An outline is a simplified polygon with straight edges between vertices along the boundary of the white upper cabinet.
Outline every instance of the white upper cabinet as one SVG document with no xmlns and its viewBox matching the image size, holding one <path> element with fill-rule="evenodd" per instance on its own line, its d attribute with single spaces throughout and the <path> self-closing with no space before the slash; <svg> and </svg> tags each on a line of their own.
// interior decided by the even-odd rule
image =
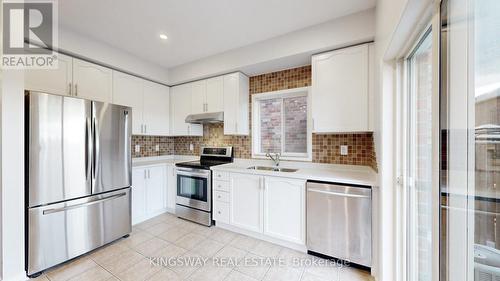
<svg viewBox="0 0 500 281">
<path fill-rule="evenodd" d="M 144 108 L 143 106 L 144 133 L 145 135 L 164 136 L 168 136 L 170 133 L 170 126 L 169 121 L 170 117 L 169 113 L 170 109 L 170 102 L 169 87 L 156 83 L 144 80 L 143 83 L 143 93 L 144 101 L 143 99 Z"/>
<path fill-rule="evenodd" d="M 78 97 L 104 102 L 112 102 L 112 70 L 102 66 L 78 59 L 73 58 L 73 94 Z"/>
<path fill-rule="evenodd" d="M 223 77 L 215 77 L 206 80 L 206 105 L 205 112 L 220 112 L 224 110 L 224 105 L 223 107 L 224 102 L 223 87 Z"/>
<path fill-rule="evenodd" d="M 290 179 L 278 177 L 265 177 L 264 197 L 264 234 L 280 239 L 301 244 L 305 243 L 305 180 Z"/>
<path fill-rule="evenodd" d="M 196 124 L 190 124 L 185 122 L 186 117 L 191 114 L 192 105 L 191 98 L 192 86 L 189 82 L 189 84 L 183 84 L 178 86 L 172 87 L 170 97 L 171 134 L 175 136 L 203 136 L 203 126 Z"/>
<path fill-rule="evenodd" d="M 224 135 L 249 135 L 249 78 L 241 73 L 233 73 L 223 76 L 223 97 L 224 119 Z"/>
<path fill-rule="evenodd" d="M 369 103 L 369 57 L 368 44 L 351 47 L 312 56 L 312 104 L 313 132 L 320 133 L 361 132 L 369 131 L 370 127 L 369 114 L 370 114 Z"/>
<path fill-rule="evenodd" d="M 191 114 L 198 114 L 203 113 L 205 112 L 206 104 L 206 89 L 207 91 L 206 84 L 207 86 L 206 80 L 202 80 L 200 81 L 193 82 L 188 84 L 191 85 Z"/>
<path fill-rule="evenodd" d="M 113 71 L 113 103 L 125 106 L 128 106 L 132 108 L 132 123 L 133 127 L 132 134 L 138 135 L 143 133 L 143 109 L 144 105 L 143 92 L 143 88 L 142 79 L 117 71 Z"/>
<path fill-rule="evenodd" d="M 131 107 L 133 113 L 132 117 L 133 129 L 133 134 L 138 135 L 143 135 L 166 136 L 170 135 L 170 114 L 169 116 L 170 106 L 169 87 L 133 76 L 117 71 L 113 71 L 113 103 Z"/>
<path fill-rule="evenodd" d="M 57 54 L 58 60 L 58 69 L 51 69 L 25 70 L 25 89 L 60 95 L 71 95 L 72 85 L 72 58 L 62 54 Z"/>
<path fill-rule="evenodd" d="M 263 219 L 262 214 L 263 206 L 262 177 L 254 175 L 232 173 L 230 176 L 230 192 L 231 196 L 230 203 L 230 223 L 235 226 L 245 229 L 257 232 L 262 232 L 263 226 Z"/>
<path fill-rule="evenodd" d="M 223 77 L 217 77 L 189 83 L 192 87 L 191 91 L 192 98 L 191 103 L 192 101 L 191 113 L 195 114 L 216 112 L 220 112 L 224 110 L 223 105 Z"/>
</svg>

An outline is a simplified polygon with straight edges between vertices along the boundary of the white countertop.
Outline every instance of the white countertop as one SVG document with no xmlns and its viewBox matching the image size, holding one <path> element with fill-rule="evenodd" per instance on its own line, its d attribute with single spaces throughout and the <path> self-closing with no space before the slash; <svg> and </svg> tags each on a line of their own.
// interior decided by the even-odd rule
<svg viewBox="0 0 500 281">
<path fill-rule="evenodd" d="M 215 171 L 222 171 L 243 173 L 259 175 L 276 176 L 309 180 L 315 180 L 319 181 L 343 183 L 348 184 L 365 185 L 375 187 L 377 186 L 377 173 L 370 167 L 364 166 L 329 164 L 324 164 L 305 162 L 300 162 L 282 161 L 279 167 L 299 169 L 295 172 L 279 172 L 260 170 L 251 170 L 247 167 L 256 166 L 273 166 L 273 162 L 268 160 L 242 159 L 236 159 L 233 163 L 215 166 L 210 168 Z"/>
<path fill-rule="evenodd" d="M 147 166 L 161 164 L 174 165 L 179 162 L 192 161 L 198 160 L 200 156 L 195 156 L 175 155 L 167 155 L 163 156 L 143 157 L 136 158 L 132 158 L 132 166 L 134 167 L 143 166 Z"/>
<path fill-rule="evenodd" d="M 371 168 L 367 166 L 324 164 L 305 162 L 282 161 L 279 167 L 299 169 L 295 172 L 279 172 L 260 170 L 249 170 L 248 167 L 255 166 L 273 166 L 273 162 L 269 160 L 247 159 L 235 159 L 233 163 L 226 164 L 222 165 L 214 166 L 210 169 L 217 171 L 223 171 L 243 173 L 259 175 L 276 176 L 309 180 L 313 180 L 329 182 L 335 182 L 349 184 L 365 185 L 375 187 L 377 184 L 377 173 Z M 161 164 L 174 165 L 179 162 L 191 161 L 198 160 L 200 156 L 171 155 L 161 156 L 134 158 L 132 160 L 132 167 L 156 165 Z"/>
</svg>

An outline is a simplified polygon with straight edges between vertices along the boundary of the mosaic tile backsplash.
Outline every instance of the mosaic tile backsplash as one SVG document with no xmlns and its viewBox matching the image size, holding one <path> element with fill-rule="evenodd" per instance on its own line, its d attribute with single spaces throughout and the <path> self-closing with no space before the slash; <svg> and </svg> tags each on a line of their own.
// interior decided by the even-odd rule
<svg viewBox="0 0 500 281">
<path fill-rule="evenodd" d="M 170 155 L 199 155 L 201 146 L 233 146 L 235 158 L 251 158 L 251 136 L 227 136 L 223 134 L 223 124 L 204 125 L 204 137 L 165 137 L 143 136 L 132 136 L 132 157 L 140 157 Z M 377 172 L 377 164 L 372 133 L 359 133 L 357 134 L 313 134 L 313 162 L 322 163 L 359 165 L 370 166 Z M 311 65 L 250 77 L 250 95 L 265 92 L 309 86 L 311 85 Z M 348 145 L 348 156 L 340 155 L 340 145 Z M 137 143 L 141 146 L 140 152 L 136 153 L 134 148 Z M 193 151 L 189 149 L 191 143 L 194 147 Z M 155 151 L 158 144 L 159 151 Z"/>
</svg>

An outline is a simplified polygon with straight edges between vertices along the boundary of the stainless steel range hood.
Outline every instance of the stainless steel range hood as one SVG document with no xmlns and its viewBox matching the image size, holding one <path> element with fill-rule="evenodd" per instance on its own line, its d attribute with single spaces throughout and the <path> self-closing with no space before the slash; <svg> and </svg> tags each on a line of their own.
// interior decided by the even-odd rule
<svg viewBox="0 0 500 281">
<path fill-rule="evenodd" d="M 224 113 L 222 112 L 215 112 L 211 113 L 193 114 L 187 116 L 185 120 L 186 123 L 197 124 L 199 124 L 220 123 L 224 121 Z"/>
</svg>

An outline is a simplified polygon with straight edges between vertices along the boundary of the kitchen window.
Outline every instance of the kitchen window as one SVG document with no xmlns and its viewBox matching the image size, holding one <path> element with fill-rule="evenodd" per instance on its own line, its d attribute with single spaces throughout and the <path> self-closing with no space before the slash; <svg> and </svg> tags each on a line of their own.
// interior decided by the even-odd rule
<svg viewBox="0 0 500 281">
<path fill-rule="evenodd" d="M 312 161 L 312 139 L 309 94 L 309 87 L 304 87 L 280 91 L 257 94 L 253 95 L 253 113 L 252 131 L 253 139 L 253 157 L 260 158 L 264 158 L 267 153 L 281 153 L 282 159 Z"/>
</svg>

